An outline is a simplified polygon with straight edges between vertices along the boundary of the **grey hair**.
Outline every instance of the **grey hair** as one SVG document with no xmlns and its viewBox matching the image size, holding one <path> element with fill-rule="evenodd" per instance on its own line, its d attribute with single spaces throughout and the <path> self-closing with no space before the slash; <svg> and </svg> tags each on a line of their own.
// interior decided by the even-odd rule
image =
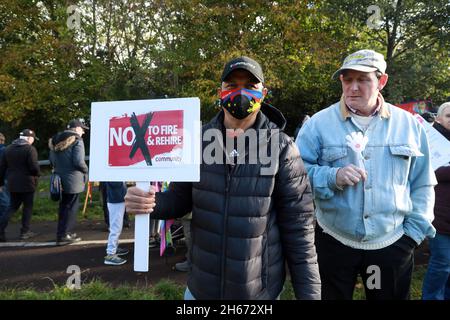
<svg viewBox="0 0 450 320">
<path fill-rule="evenodd" d="M 445 102 L 447 103 L 443 103 L 439 108 L 437 114 L 438 117 L 442 116 L 445 110 L 446 109 L 450 107 L 450 102 Z"/>
</svg>

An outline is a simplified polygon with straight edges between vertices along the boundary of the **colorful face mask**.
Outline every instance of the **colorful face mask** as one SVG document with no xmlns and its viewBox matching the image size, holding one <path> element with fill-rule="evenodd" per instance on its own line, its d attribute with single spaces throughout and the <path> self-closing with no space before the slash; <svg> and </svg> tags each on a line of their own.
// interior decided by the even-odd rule
<svg viewBox="0 0 450 320">
<path fill-rule="evenodd" d="M 243 119 L 255 111 L 259 109 L 262 101 L 263 95 L 261 91 L 246 89 L 241 89 L 237 89 L 222 91 L 221 96 L 221 104 L 231 115 L 237 119 Z"/>
</svg>

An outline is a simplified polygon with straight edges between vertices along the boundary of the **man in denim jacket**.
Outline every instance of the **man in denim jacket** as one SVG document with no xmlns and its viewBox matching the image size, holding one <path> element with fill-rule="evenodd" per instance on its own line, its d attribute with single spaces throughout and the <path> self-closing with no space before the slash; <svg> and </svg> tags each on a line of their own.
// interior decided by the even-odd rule
<svg viewBox="0 0 450 320">
<path fill-rule="evenodd" d="M 316 245 L 322 285 L 322 298 L 327 299 L 351 299 L 358 273 L 363 278 L 367 299 L 409 299 L 414 250 L 426 237 L 434 237 L 435 231 L 432 225 L 433 213 L 435 176 L 431 166 L 428 144 L 424 129 L 410 114 L 384 101 L 380 92 L 387 83 L 386 64 L 383 55 L 371 50 L 360 50 L 348 56 L 341 67 L 333 76 L 339 76 L 343 92 L 341 100 L 316 114 L 306 123 L 299 133 L 297 143 L 311 182 L 315 198 L 317 222 L 316 233 Z"/>
</svg>

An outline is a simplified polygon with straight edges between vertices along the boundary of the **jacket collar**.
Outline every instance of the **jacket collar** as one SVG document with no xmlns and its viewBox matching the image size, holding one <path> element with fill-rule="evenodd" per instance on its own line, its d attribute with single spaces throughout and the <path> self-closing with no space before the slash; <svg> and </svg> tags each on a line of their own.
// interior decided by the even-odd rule
<svg viewBox="0 0 450 320">
<path fill-rule="evenodd" d="M 374 115 L 378 113 L 381 118 L 388 118 L 390 117 L 390 113 L 387 106 L 386 105 L 383 97 L 381 93 L 378 93 L 378 95 L 377 99 L 379 107 L 377 109 L 374 113 Z M 341 116 L 342 121 L 345 121 L 346 119 L 351 117 L 351 112 L 345 102 L 344 94 L 342 94 L 339 104 L 339 105 Z"/>
<path fill-rule="evenodd" d="M 14 140 L 11 144 L 11 145 L 20 146 L 26 145 L 30 145 L 28 141 L 20 138 L 18 138 Z"/>
<path fill-rule="evenodd" d="M 271 105 L 263 104 L 260 111 L 258 113 L 255 122 L 251 127 L 253 130 L 266 129 L 268 134 L 257 135 L 258 143 L 258 148 L 265 146 L 270 140 L 273 135 L 279 134 L 279 129 L 280 131 L 286 126 L 286 120 L 280 111 L 272 106 Z M 230 150 L 227 151 L 225 139 L 226 136 L 225 131 L 225 127 L 223 123 L 224 117 L 224 112 L 222 109 L 207 125 L 203 127 L 203 131 L 212 128 L 219 129 L 222 134 L 222 139 L 214 139 L 214 143 L 217 143 L 224 154 L 226 163 L 231 163 L 235 162 L 231 158 Z M 237 154 L 237 160 L 239 163 L 239 159 L 244 158 L 248 155 L 248 147 L 246 144 L 244 153 Z"/>
</svg>

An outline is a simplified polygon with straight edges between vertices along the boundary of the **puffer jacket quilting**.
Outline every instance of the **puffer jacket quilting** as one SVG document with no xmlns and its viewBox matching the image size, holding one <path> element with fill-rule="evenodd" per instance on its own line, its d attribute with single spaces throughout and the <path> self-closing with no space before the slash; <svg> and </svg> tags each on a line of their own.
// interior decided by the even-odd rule
<svg viewBox="0 0 450 320">
<path fill-rule="evenodd" d="M 313 207 L 311 189 L 298 150 L 292 140 L 285 134 L 276 130 L 284 127 L 285 120 L 279 111 L 269 105 L 264 105 L 255 125 L 256 129 L 268 129 L 271 134 L 269 139 L 279 139 L 278 148 L 274 173 L 270 175 L 260 175 L 261 164 L 237 164 L 233 166 L 221 164 L 201 164 L 200 173 L 200 181 L 196 183 L 171 183 L 170 192 L 157 195 L 157 205 L 154 212 L 155 217 L 181 216 L 192 210 L 192 268 L 187 285 L 196 299 L 275 299 L 281 292 L 285 278 L 285 262 L 287 260 L 297 298 L 306 299 L 320 299 L 320 281 L 314 244 L 313 215 Z M 203 127 L 203 131 L 210 129 L 223 130 L 223 112 Z M 210 142 L 205 141 L 202 146 L 204 150 Z"/>
</svg>

